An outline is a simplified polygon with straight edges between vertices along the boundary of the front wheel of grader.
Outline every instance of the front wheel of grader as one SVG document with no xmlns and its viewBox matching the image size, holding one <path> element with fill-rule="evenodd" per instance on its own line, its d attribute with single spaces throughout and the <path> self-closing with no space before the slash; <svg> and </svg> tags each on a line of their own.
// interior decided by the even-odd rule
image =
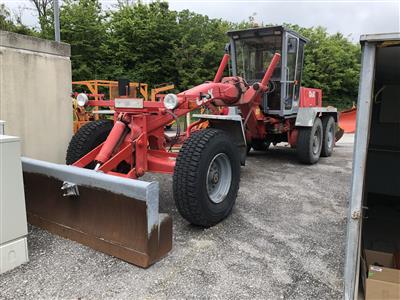
<svg viewBox="0 0 400 300">
<path fill-rule="evenodd" d="M 226 218 L 230 213 L 235 203 L 239 187 L 240 177 L 240 159 L 239 152 L 236 146 L 225 132 L 217 129 L 208 128 L 193 133 L 184 143 L 177 158 L 173 178 L 173 192 L 176 205 L 178 210 L 183 217 L 192 224 L 205 227 L 211 227 Z"/>
<path fill-rule="evenodd" d="M 77 132 L 72 138 L 70 142 L 67 150 L 66 159 L 66 164 L 71 165 L 84 156 L 99 145 L 104 142 L 111 131 L 113 127 L 113 120 L 102 119 L 95 121 L 89 122 L 81 127 Z M 94 168 L 94 163 L 92 163 L 87 166 L 87 168 L 92 169 Z"/>
<path fill-rule="evenodd" d="M 94 121 L 89 122 L 81 127 L 72 138 L 70 142 L 67 150 L 66 159 L 66 164 L 71 165 L 87 154 L 95 148 L 106 140 L 112 129 L 115 123 L 111 120 L 105 119 Z M 129 164 L 125 162 L 121 162 L 117 167 L 117 171 L 122 173 L 126 173 L 130 170 Z M 95 163 L 91 162 L 84 168 L 91 169 L 95 169 Z"/>
</svg>

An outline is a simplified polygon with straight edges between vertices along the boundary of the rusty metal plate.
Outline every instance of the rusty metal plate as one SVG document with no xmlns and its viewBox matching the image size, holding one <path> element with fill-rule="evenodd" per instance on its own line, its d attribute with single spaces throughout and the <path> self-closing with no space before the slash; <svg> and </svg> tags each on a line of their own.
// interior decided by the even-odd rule
<svg viewBox="0 0 400 300">
<path fill-rule="evenodd" d="M 24 178 L 25 194 L 28 222 L 35 226 L 42 228 L 50 232 L 78 242 L 141 267 L 146 268 L 167 254 L 172 249 L 172 220 L 168 215 L 160 214 L 158 222 L 152 225 L 150 231 L 148 226 L 149 202 L 137 199 L 96 187 L 79 186 L 79 196 L 72 196 L 64 197 L 60 188 L 63 182 L 59 179 L 42 174 L 28 172 L 24 171 Z M 158 210 L 158 201 L 156 209 Z"/>
</svg>

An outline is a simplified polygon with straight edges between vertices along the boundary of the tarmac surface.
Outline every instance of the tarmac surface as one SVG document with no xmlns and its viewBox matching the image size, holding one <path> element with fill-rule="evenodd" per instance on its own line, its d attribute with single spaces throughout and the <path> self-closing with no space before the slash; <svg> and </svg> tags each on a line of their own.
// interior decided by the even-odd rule
<svg viewBox="0 0 400 300">
<path fill-rule="evenodd" d="M 191 226 L 178 215 L 172 196 L 172 180 L 170 176 L 156 175 L 147 175 L 145 180 L 160 180 L 160 211 L 172 214 L 174 231 L 173 249 L 168 256 L 146 270 L 134 266 L 74 242 L 56 236 L 30 226 L 28 239 L 30 262 L 0 276 L 0 299 L 79 299 L 129 298 L 134 299 L 186 299 L 190 298 L 235 299 L 337 299 L 342 298 L 347 206 L 350 184 L 353 145 L 352 136 L 347 135 L 338 144 L 331 158 L 322 158 L 317 165 L 305 166 L 298 163 L 294 151 L 286 147 L 273 147 L 266 153 L 250 151 L 246 166 L 241 169 L 241 183 L 236 205 L 230 217 L 213 228 L 202 229 Z"/>
</svg>

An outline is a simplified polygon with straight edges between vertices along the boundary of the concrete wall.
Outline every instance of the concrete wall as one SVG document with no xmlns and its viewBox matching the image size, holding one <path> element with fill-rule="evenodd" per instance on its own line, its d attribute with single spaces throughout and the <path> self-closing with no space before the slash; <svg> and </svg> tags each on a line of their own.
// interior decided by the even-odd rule
<svg viewBox="0 0 400 300">
<path fill-rule="evenodd" d="M 22 137 L 22 155 L 34 158 L 57 163 L 65 163 L 65 153 L 72 134 L 72 107 L 70 95 L 71 89 L 71 77 L 70 46 L 66 44 L 0 31 L 0 120 L 5 120 L 5 134 L 14 135 Z"/>
</svg>

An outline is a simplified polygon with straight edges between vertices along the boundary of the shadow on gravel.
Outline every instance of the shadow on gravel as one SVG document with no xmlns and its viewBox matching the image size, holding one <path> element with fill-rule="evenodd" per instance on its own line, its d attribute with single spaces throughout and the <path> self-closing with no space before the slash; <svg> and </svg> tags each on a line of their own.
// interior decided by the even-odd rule
<svg viewBox="0 0 400 300">
<path fill-rule="evenodd" d="M 273 146 L 275 147 L 271 147 L 266 151 L 255 151 L 253 150 L 249 152 L 248 157 L 253 157 L 259 159 L 271 160 L 275 160 L 279 162 L 287 162 L 296 164 L 301 165 L 298 160 L 297 157 L 296 150 L 288 147 L 278 146 Z"/>
</svg>

